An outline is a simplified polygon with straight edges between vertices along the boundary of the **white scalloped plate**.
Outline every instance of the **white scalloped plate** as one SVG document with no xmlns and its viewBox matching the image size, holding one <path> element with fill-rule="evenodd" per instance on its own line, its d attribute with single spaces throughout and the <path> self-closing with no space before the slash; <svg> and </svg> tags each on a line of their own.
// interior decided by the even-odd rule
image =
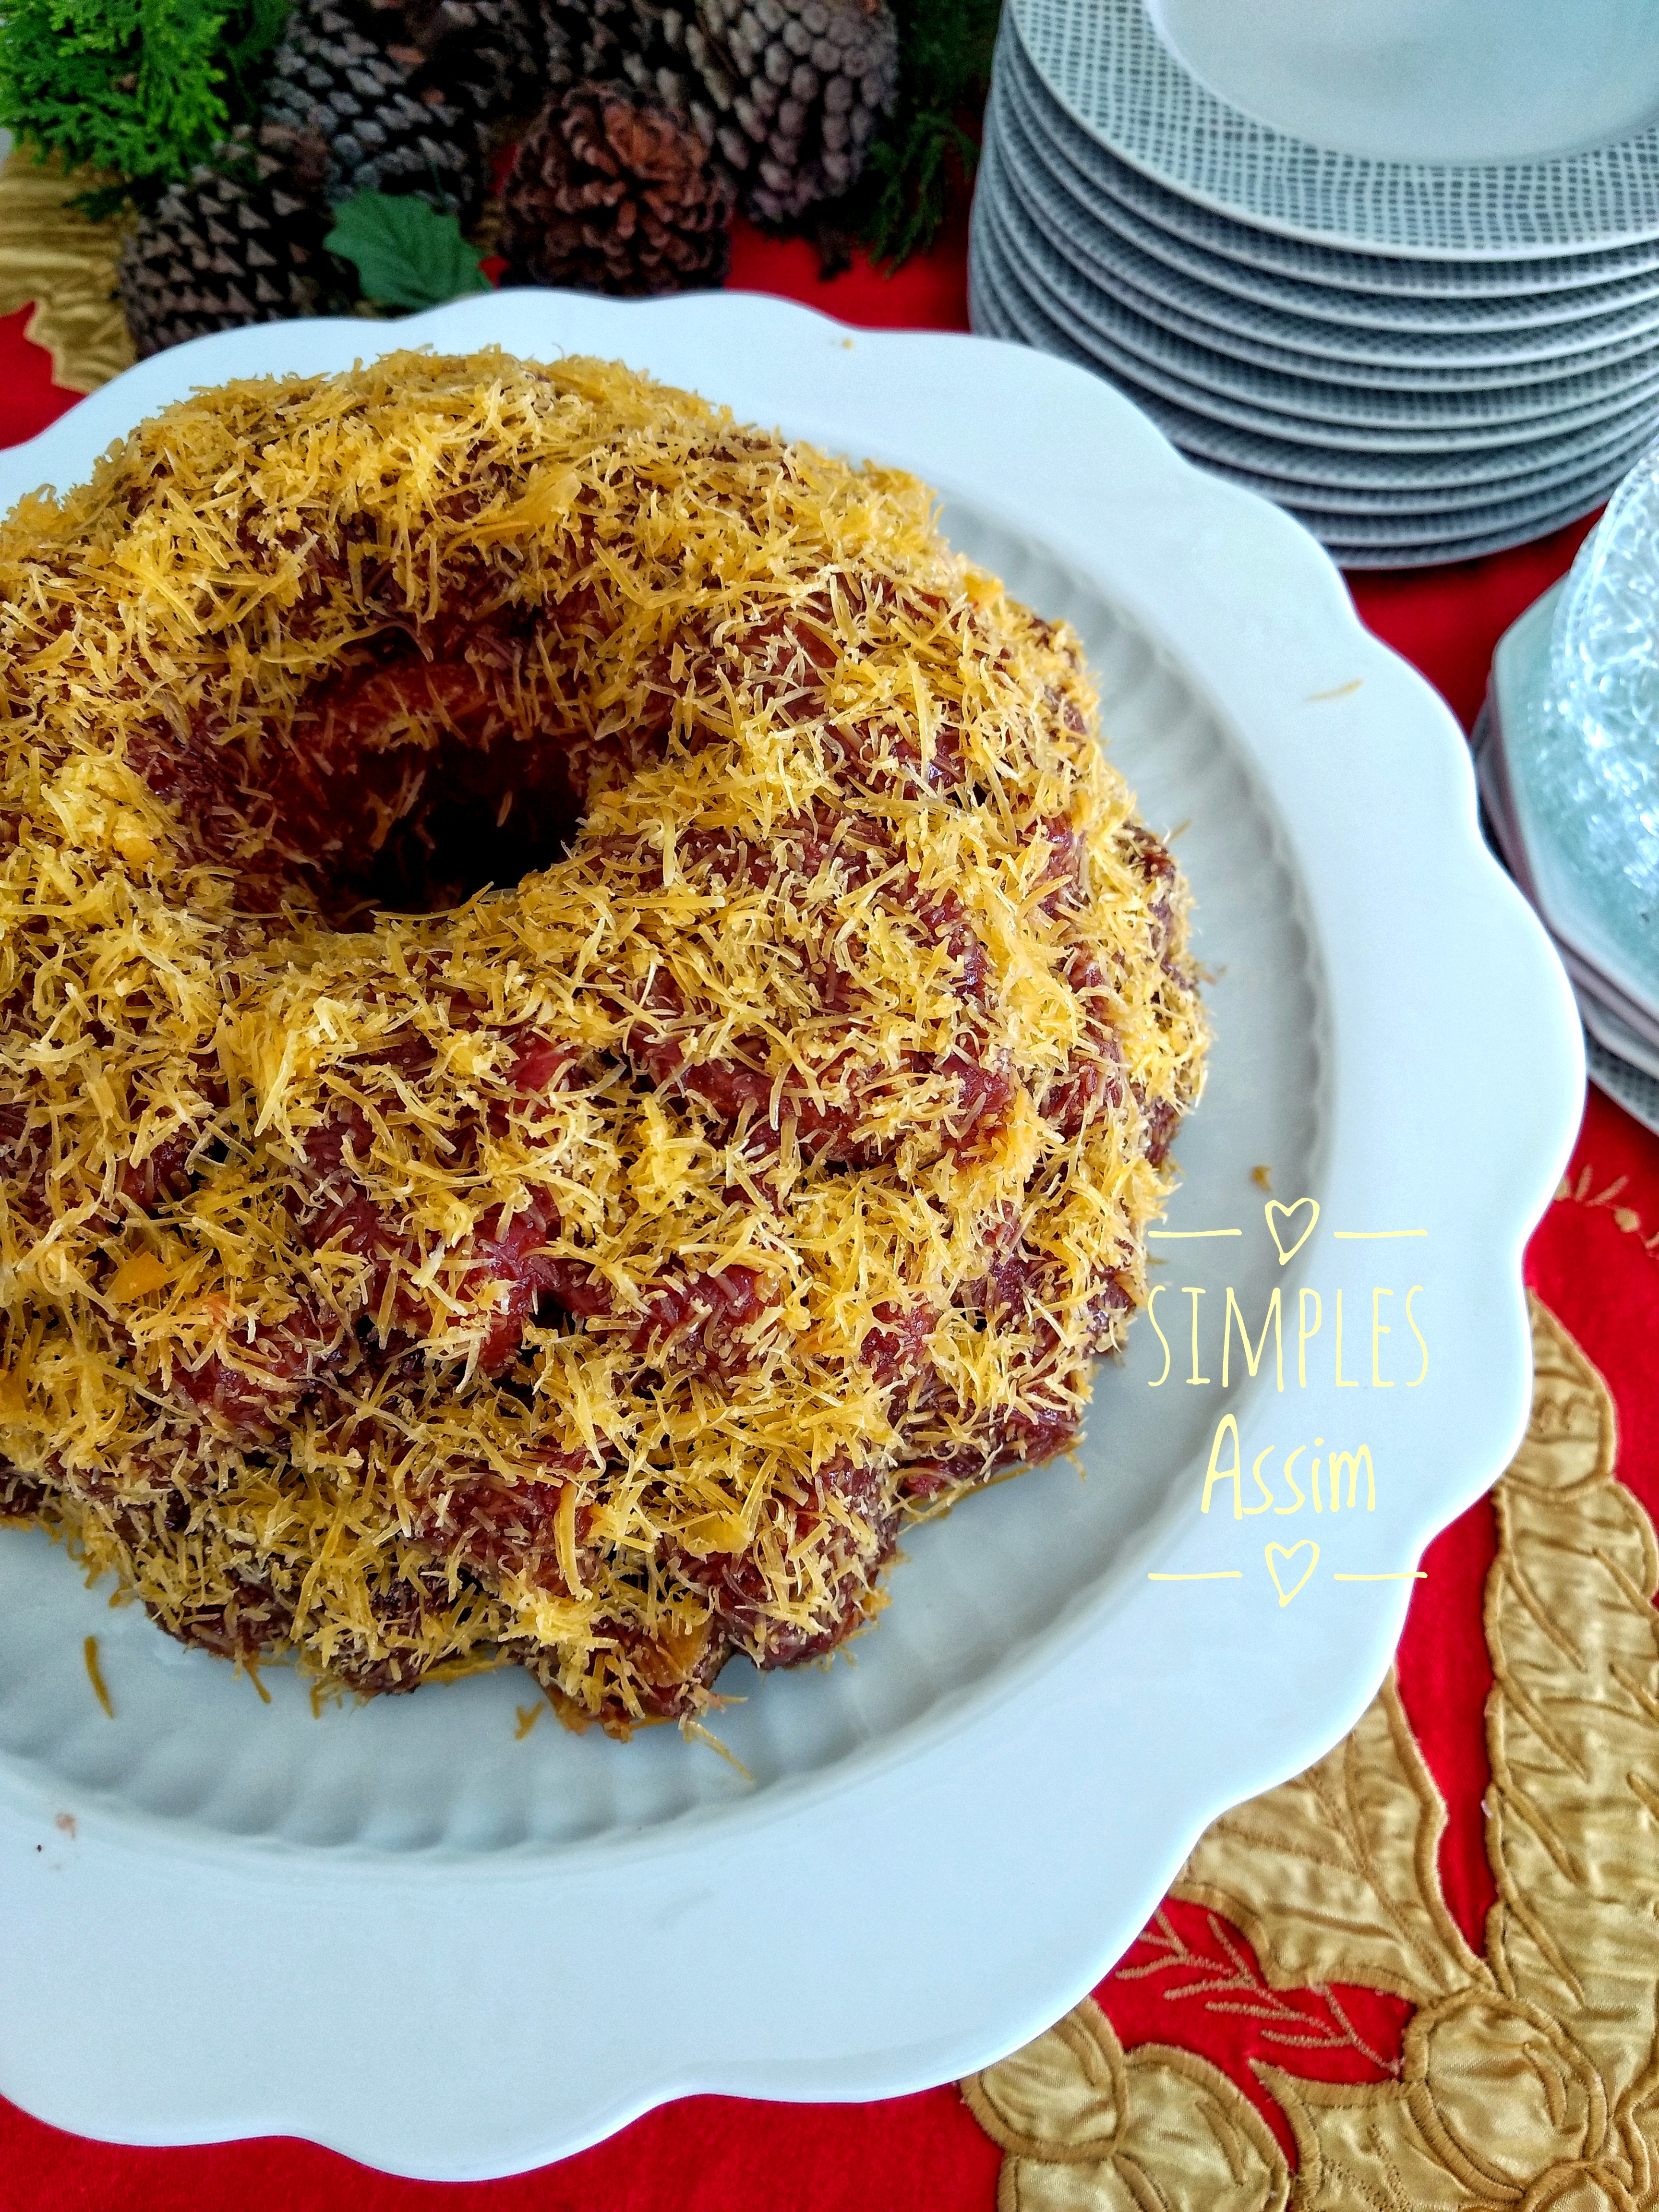
<svg viewBox="0 0 1659 2212">
<path fill-rule="evenodd" d="M 1521 1434 L 1530 1390 L 1520 1250 L 1568 1155 L 1583 1087 L 1579 1024 L 1543 933 L 1480 844 L 1466 748 L 1442 702 L 1364 630 L 1314 541 L 1264 502 L 1196 472 L 1099 380 L 1023 349 L 951 334 L 855 333 L 784 302 L 726 295 L 636 307 L 544 293 L 462 302 L 402 325 L 295 323 L 202 341 L 139 366 L 0 465 L 0 503 L 41 479 L 76 482 L 106 441 L 191 386 L 266 370 L 325 369 L 409 341 L 613 355 L 831 448 L 912 467 L 940 489 L 946 531 L 1042 610 L 1078 624 L 1100 676 L 1114 747 L 1153 823 L 1175 830 L 1196 891 L 1217 1034 L 1209 1091 L 1184 1134 L 1171 1229 L 1239 1233 L 1164 1245 L 1171 1375 L 1147 1326 L 1100 1382 L 1080 1462 L 1038 1469 L 909 1536 L 879 1626 L 832 1668 L 721 1685 L 748 1694 L 720 1723 L 753 1779 L 662 1729 L 626 1745 L 514 1726 L 527 1692 L 501 1675 L 313 1718 L 292 1678 L 268 1670 L 271 1698 L 82 1589 L 63 1555 L 25 1534 L 0 1541 L 0 2089 L 44 2118 L 83 2132 L 153 2143 L 297 2133 L 386 2167 L 438 2179 L 510 2172 L 574 2150 L 658 2101 L 699 2090 L 785 2098 L 874 2098 L 949 2079 L 1009 2051 L 1066 2010 L 1124 1948 L 1208 1819 L 1318 1756 L 1363 1708 L 1397 1639 L 1409 1582 L 1337 1583 L 1335 1573 L 1408 1575 L 1431 1534 L 1491 1481 Z M 1249 1455 L 1319 1434 L 1370 1446 L 1377 1504 L 1320 1527 L 1323 1565 L 1287 1607 L 1267 1575 L 1263 1526 L 1288 1543 L 1312 1528 L 1198 1510 L 1210 1437 L 1231 1410 Z M 1298 1388 L 1291 1322 L 1287 1390 L 1214 1371 L 1227 1287 L 1253 1316 L 1307 1290 L 1327 1317 Z M 1317 1232 L 1282 1270 L 1252 1170 L 1267 1165 L 1281 1198 L 1317 1197 Z M 82 1670 L 82 1638 L 97 1633 L 117 1714 L 103 1717 Z M 1402 1302 L 1412 1284 L 1430 1354 L 1419 1388 Z M 1336 1292 L 1348 1296 L 1347 1382 L 1331 1364 Z M 1392 1338 L 1370 1335 L 1375 1287 L 1394 1289 Z M 1335 1232 L 1423 1230 L 1406 1244 L 1344 1243 Z M 1208 1381 L 1187 1382 L 1189 1303 Z"/>
</svg>

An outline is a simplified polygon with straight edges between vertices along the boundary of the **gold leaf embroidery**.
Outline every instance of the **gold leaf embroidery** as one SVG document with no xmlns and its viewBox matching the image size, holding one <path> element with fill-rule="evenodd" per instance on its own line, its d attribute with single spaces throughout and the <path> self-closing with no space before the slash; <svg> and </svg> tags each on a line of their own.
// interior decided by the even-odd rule
<svg viewBox="0 0 1659 2212">
<path fill-rule="evenodd" d="M 1346 1741 L 1306 1773 L 1214 1823 L 1184 1869 L 1175 1892 L 1224 1915 L 1247 1934 L 1272 1984 L 1364 1982 L 1413 2000 L 1397 2081 L 1325 2084 L 1257 2063 L 1291 2124 L 1298 2157 L 1289 2197 L 1299 2212 L 1629 2212 L 1659 2203 L 1659 1619 L 1651 1602 L 1659 1562 L 1649 1516 L 1613 1477 L 1614 1419 L 1606 1386 L 1558 1322 L 1534 1300 L 1534 1402 L 1526 1441 L 1495 1491 L 1500 1537 L 1484 1614 L 1496 1682 L 1488 1710 L 1488 1849 L 1499 1893 L 1478 1960 L 1444 1910 L 1436 1860 L 1444 1809 L 1409 1733 L 1391 1678 Z M 1088 2212 L 1269 2204 L 1285 2161 L 1238 2119 L 1261 2123 L 1230 2083 L 1192 2053 L 1145 2045 L 1125 2056 L 1091 2000 L 1024 2051 L 964 2085 L 975 2112 L 1005 2148 L 1000 2212 Z M 1222 2170 L 1226 2129 L 1246 2148 Z"/>
<path fill-rule="evenodd" d="M 1487 1953 L 1502 1988 L 1559 2021 L 1593 2063 L 1614 2104 L 1659 2088 L 1654 2050 L 1659 2018 L 1659 1624 L 1650 1601 L 1659 1577 L 1652 1527 L 1638 1502 L 1614 1479 L 1614 1410 L 1599 1376 L 1541 1306 L 1534 1305 L 1535 1403 L 1527 1439 L 1496 1493 L 1501 1549 L 1486 1590 L 1486 1626 L 1496 1680 L 1486 1728 L 1492 1770 L 1488 1846 L 1500 1899 L 1487 1928 Z"/>
<path fill-rule="evenodd" d="M 118 222 L 94 224 L 67 203 L 101 180 L 86 172 L 66 176 L 55 161 L 42 166 L 15 148 L 0 169 L 0 314 L 10 314 L 32 303 L 35 307 L 26 335 L 51 352 L 54 382 L 64 389 L 89 393 L 132 362 L 135 355 L 122 307 L 115 295 L 115 272 L 125 229 Z"/>
<path fill-rule="evenodd" d="M 1406 2101 L 1394 2084 L 1345 2086 L 1309 2082 L 1264 2067 L 1261 2076 L 1280 2102 L 1292 2126 L 1298 2156 L 1293 2200 L 1297 2212 L 1472 2212 L 1473 2201 L 1424 2143 Z"/>
<path fill-rule="evenodd" d="M 1315 2005 L 1297 2004 L 1272 1988 L 1262 1976 L 1259 1960 L 1218 1911 L 1205 1914 L 1212 1949 L 1186 1941 L 1166 1907 L 1161 1907 L 1113 1974 L 1115 1983 L 1164 1979 L 1167 1996 L 1197 2000 L 1209 2014 L 1228 2014 L 1253 2020 L 1262 2043 L 1329 2054 L 1347 2049 L 1382 2073 L 1398 2069 L 1359 2032 L 1335 1988 L 1327 1984 L 1293 1994 L 1316 1998 Z"/>
<path fill-rule="evenodd" d="M 1418 2013 L 1407 2032 L 1401 2085 L 1326 2085 L 1299 2081 L 1275 2068 L 1261 2070 L 1291 2119 L 1298 2149 L 1297 2212 L 1346 2212 L 1358 2205 L 1397 2208 L 1401 2212 L 1441 2212 L 1441 2208 L 1554 2203 L 1561 2185 L 1599 2175 L 1603 2197 L 1588 2196 L 1585 2205 L 1607 2201 L 1606 2185 L 1626 2186 L 1631 2166 L 1610 2141 L 1606 2100 L 1592 2069 L 1554 2022 L 1486 1990 L 1471 1990 Z M 1542 2180 L 1549 2184 L 1536 2198 L 1527 2193 Z"/>
<path fill-rule="evenodd" d="M 1048 2162 L 1095 2163 L 1109 2157 L 1127 2103 L 1122 2050 L 1104 2016 L 1091 2000 L 1085 2000 L 1043 2035 L 963 2086 L 981 2125 L 1009 2152 Z"/>
<path fill-rule="evenodd" d="M 1289 2168 L 1270 2130 L 1226 2075 L 1193 2053 L 1153 2044 L 1127 2055 L 1098 2007 L 1086 1999 L 1053 2029 L 1009 2058 L 963 2082 L 963 2092 L 977 2118 L 1006 2153 L 999 2188 L 999 2212 L 1282 2212 L 1289 2192 Z"/>
<path fill-rule="evenodd" d="M 1173 1886 L 1173 1894 L 1221 1911 L 1249 1936 L 1270 1984 L 1280 1988 L 1336 1982 L 1365 1984 L 1422 2002 L 1487 1978 L 1446 1911 L 1438 1891 L 1435 1859 L 1445 1819 L 1443 1804 L 1411 1735 L 1391 1676 L 1350 1735 L 1305 1773 L 1224 1816 L 1208 1829 Z"/>
</svg>

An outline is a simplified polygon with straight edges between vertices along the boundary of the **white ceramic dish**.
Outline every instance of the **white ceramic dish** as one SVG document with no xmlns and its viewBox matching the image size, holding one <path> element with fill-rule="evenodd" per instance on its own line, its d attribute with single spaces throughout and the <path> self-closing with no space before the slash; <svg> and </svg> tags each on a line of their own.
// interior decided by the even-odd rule
<svg viewBox="0 0 1659 2212">
<path fill-rule="evenodd" d="M 1256 0 L 1245 23 L 1232 0 L 1146 0 L 1153 28 L 1179 63 L 1223 102 L 1281 132 L 1375 161 L 1440 165 L 1455 171 L 1478 164 L 1532 164 L 1645 133 L 1659 117 L 1659 15 L 1642 0 Z"/>
<path fill-rule="evenodd" d="M 139 366 L 0 465 L 0 496 L 82 477 L 108 440 L 193 385 L 264 370 L 325 369 L 405 342 L 615 355 L 830 447 L 909 466 L 940 489 L 946 531 L 1046 612 L 1077 622 L 1100 678 L 1115 750 L 1152 822 L 1175 826 L 1199 902 L 1217 1032 L 1210 1091 L 1185 1134 L 1170 1231 L 1232 1234 L 1164 1243 L 1171 1389 L 1148 1326 L 1101 1382 L 1081 1459 L 1008 1483 L 908 1540 L 889 1612 L 849 1665 L 724 1686 L 752 1693 L 720 1723 L 754 1779 L 665 1730 L 622 1746 L 542 1726 L 514 1741 L 515 1683 L 493 1676 L 313 1720 L 292 1680 L 267 1672 L 274 1699 L 82 1589 L 60 1553 L 14 1532 L 0 1556 L 0 2090 L 60 2126 L 149 2142 L 300 2133 L 383 2166 L 440 2179 L 507 2172 L 562 2154 L 678 2094 L 867 2099 L 951 2078 L 1014 2047 L 1066 2010 L 1123 1948 L 1209 1818 L 1319 1755 L 1362 1710 L 1390 1655 L 1423 1545 L 1502 1468 L 1530 1401 L 1520 1251 L 1569 1154 L 1582 1090 L 1581 1030 L 1541 929 L 1479 842 L 1467 748 L 1441 701 L 1358 624 L 1340 579 L 1310 538 L 1264 502 L 1198 473 L 1100 380 L 1026 349 L 942 334 L 859 334 L 784 303 L 726 295 L 645 306 L 509 293 L 394 325 L 289 324 L 197 343 Z M 1372 1453 L 1376 1506 L 1318 1524 L 1318 1572 L 1282 1603 L 1261 1535 L 1312 1540 L 1310 1526 L 1199 1511 L 1206 1462 L 1224 1412 L 1236 1416 L 1246 1456 L 1320 1435 Z M 1293 1324 L 1285 1396 L 1272 1369 L 1188 1387 L 1185 1310 L 1218 1316 L 1229 1285 L 1258 1322 L 1272 1291 L 1317 1293 L 1325 1319 L 1299 1385 Z M 1317 1200 L 1313 1236 L 1282 1266 L 1252 1170 L 1263 1164 L 1282 1200 Z M 81 1667 L 84 1635 L 99 1634 L 117 1717 L 100 1714 Z M 1347 1296 L 1346 1379 L 1332 1361 L 1338 1293 Z"/>
<path fill-rule="evenodd" d="M 1474 298 L 1534 287 L 1592 286 L 1651 272 L 1659 265 L 1659 235 L 1646 220 L 1636 222 L 1620 241 L 1584 246 L 1534 234 L 1531 221 L 1554 180 L 1534 170 L 1522 173 L 1523 196 L 1498 209 L 1506 179 L 1483 176 L 1472 182 L 1435 173 L 1418 180 L 1430 201 L 1400 189 L 1398 173 L 1372 173 L 1363 182 L 1381 201 L 1355 209 L 1346 165 L 1308 147 L 1261 146 L 1262 134 L 1247 118 L 1202 114 L 1207 134 L 1197 135 L 1193 91 L 1140 14 L 1139 0 L 1024 0 L 1007 15 L 999 48 L 999 66 L 1022 70 L 1040 93 L 1042 106 L 1115 195 L 1172 233 L 1254 266 L 1340 288 L 1427 297 Z M 1078 101 L 1088 99 L 1091 77 L 1093 93 L 1122 103 L 1128 136 L 1142 131 L 1170 143 L 1177 160 L 1231 173 L 1267 151 L 1272 166 L 1255 180 L 1258 194 L 1273 198 L 1285 162 L 1292 167 L 1297 195 L 1319 210 L 1334 184 L 1346 185 L 1351 196 L 1341 214 L 1358 217 L 1335 237 L 1322 228 L 1295 235 L 1243 206 L 1193 190 L 1129 154 L 1108 126 L 1097 129 Z M 1457 248 L 1412 245 L 1402 216 L 1435 234 L 1437 199 L 1464 244 Z M 1522 216 L 1522 234 L 1499 252 L 1480 241 L 1494 214 Z M 1103 59 L 1116 63 L 1126 25 L 1135 49 L 1135 62 L 1103 88 L 1097 76 Z M 1607 203 L 1592 191 L 1576 213 L 1592 229 Z M 1041 36 L 1021 38 L 1030 17 L 1041 15 Z M 1644 190 L 1650 197 L 1656 174 L 1649 161 Z"/>
<path fill-rule="evenodd" d="M 1659 129 L 1652 115 L 1629 132 L 1538 158 L 1402 160 L 1350 152 L 1273 127 L 1228 104 L 1188 72 L 1155 28 L 1144 0 L 1010 0 L 1010 16 L 1038 73 L 1077 120 L 1109 149 L 1173 192 L 1258 228 L 1325 245 L 1414 259 L 1534 258 L 1650 244 L 1659 228 Z M 1352 0 L 1340 11 L 1304 0 L 1310 20 L 1347 25 L 1380 0 Z M 1232 43 L 1237 52 L 1269 52 L 1258 40 L 1259 9 Z M 1616 94 L 1641 86 L 1641 63 L 1612 79 Z M 1180 0 L 1184 16 L 1214 0 Z M 1489 93 L 1502 67 L 1488 58 Z M 1562 17 L 1564 28 L 1578 22 L 1577 9 Z"/>
</svg>

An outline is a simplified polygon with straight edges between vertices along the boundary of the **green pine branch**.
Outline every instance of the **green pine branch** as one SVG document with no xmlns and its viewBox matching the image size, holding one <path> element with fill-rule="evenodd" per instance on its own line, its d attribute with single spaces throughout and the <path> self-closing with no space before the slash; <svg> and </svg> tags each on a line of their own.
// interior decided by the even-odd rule
<svg viewBox="0 0 1659 2212">
<path fill-rule="evenodd" d="M 896 108 L 871 146 L 860 197 L 866 206 L 859 232 L 874 258 L 897 264 L 933 244 L 944 223 L 958 183 L 971 177 L 977 158 L 977 143 L 969 125 L 983 103 L 1000 13 L 1000 0 L 895 0 L 900 37 L 901 84 Z"/>
<path fill-rule="evenodd" d="M 0 121 L 40 156 L 57 153 L 67 168 L 89 167 L 113 176 L 143 205 L 204 160 L 232 125 L 252 112 L 264 70 L 287 18 L 286 0 L 5 0 L 0 13 Z"/>
</svg>

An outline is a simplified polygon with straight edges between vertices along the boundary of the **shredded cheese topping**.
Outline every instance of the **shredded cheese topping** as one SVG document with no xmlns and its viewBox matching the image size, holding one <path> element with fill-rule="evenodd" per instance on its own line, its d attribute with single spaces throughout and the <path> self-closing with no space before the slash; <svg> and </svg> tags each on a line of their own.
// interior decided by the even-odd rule
<svg viewBox="0 0 1659 2212">
<path fill-rule="evenodd" d="M 0 528 L 0 1500 L 59 1524 L 173 1632 L 245 1661 L 288 1652 L 329 1681 L 374 1691 L 507 1660 L 526 1663 L 573 1723 L 695 1717 L 731 1650 L 778 1665 L 826 1650 L 872 1613 L 899 1522 L 1075 1437 L 1094 1353 L 1115 1347 L 1144 1291 L 1144 1231 L 1168 1194 L 1167 1141 L 1200 1084 L 1206 1030 L 1186 951 L 1184 887 L 1094 739 L 1095 706 L 1076 645 L 948 550 L 914 479 L 793 446 L 611 364 L 537 366 L 489 353 L 459 361 L 404 353 L 341 377 L 248 381 L 198 395 L 140 427 L 69 497 L 27 499 Z M 427 911 L 392 911 L 386 867 L 436 887 L 464 814 L 493 866 L 528 819 L 538 865 Z"/>
</svg>

